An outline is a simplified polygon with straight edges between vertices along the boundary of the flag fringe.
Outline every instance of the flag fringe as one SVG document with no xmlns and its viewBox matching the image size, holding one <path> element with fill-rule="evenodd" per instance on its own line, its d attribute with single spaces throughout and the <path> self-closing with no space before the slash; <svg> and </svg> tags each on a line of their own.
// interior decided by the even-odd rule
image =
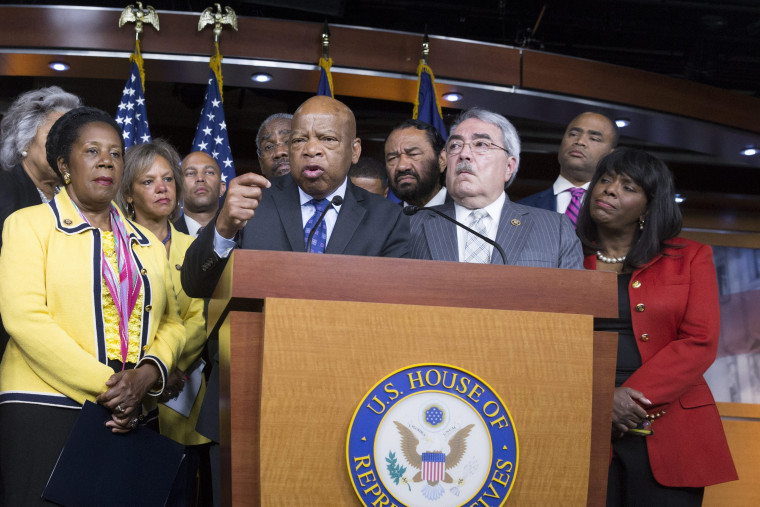
<svg viewBox="0 0 760 507">
<path fill-rule="evenodd" d="M 319 60 L 319 67 L 324 68 L 327 76 L 331 95 L 333 98 L 335 94 L 331 72 L 331 67 L 333 62 L 332 58 L 325 59 L 323 56 Z"/>
<path fill-rule="evenodd" d="M 216 54 L 211 56 L 209 63 L 211 69 L 214 73 L 216 77 L 219 89 L 220 97 L 221 101 L 224 102 L 223 95 L 223 84 L 221 67 L 222 59 L 222 55 L 221 55 L 218 42 L 215 42 L 215 46 Z"/>
<path fill-rule="evenodd" d="M 137 66 L 139 71 L 141 83 L 143 94 L 145 93 L 145 75 L 144 71 L 143 60 L 140 49 L 140 42 L 138 38 L 135 42 L 135 49 L 134 53 L 130 57 L 130 62 L 134 62 Z"/>
</svg>

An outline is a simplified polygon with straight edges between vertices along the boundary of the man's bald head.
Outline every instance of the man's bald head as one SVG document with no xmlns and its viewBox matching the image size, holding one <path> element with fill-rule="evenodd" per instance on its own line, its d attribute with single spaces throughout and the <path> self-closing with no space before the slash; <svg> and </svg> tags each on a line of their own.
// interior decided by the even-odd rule
<svg viewBox="0 0 760 507">
<path fill-rule="evenodd" d="M 361 141 L 356 136 L 356 122 L 353 112 L 342 102 L 326 96 L 314 96 L 303 103 L 294 113 L 291 136 L 290 157 L 293 178 L 306 193 L 315 198 L 324 198 L 338 188 L 345 180 L 352 162 L 356 162 L 361 152 Z"/>
</svg>

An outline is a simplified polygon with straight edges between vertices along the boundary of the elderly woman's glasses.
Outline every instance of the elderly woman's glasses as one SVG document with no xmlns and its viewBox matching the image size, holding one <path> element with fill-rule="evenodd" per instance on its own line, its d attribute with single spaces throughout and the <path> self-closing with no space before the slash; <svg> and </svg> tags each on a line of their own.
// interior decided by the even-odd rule
<svg viewBox="0 0 760 507">
<path fill-rule="evenodd" d="M 510 154 L 509 150 L 485 139 L 477 139 L 470 142 L 466 142 L 459 140 L 451 140 L 446 146 L 446 152 L 450 155 L 456 155 L 462 152 L 465 145 L 469 145 L 472 152 L 481 155 L 485 154 L 492 149 L 500 149 L 504 151 L 508 154 Z"/>
</svg>

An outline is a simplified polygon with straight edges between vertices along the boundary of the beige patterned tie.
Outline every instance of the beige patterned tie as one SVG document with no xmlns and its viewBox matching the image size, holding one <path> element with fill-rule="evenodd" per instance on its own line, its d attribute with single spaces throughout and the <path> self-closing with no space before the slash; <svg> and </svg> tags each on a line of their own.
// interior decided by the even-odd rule
<svg viewBox="0 0 760 507">
<path fill-rule="evenodd" d="M 464 262 L 488 264 L 490 261 L 489 245 L 482 239 L 468 232 L 467 232 L 465 241 Z M 472 210 L 469 216 L 470 218 L 470 228 L 487 237 L 487 227 L 490 217 L 486 211 L 482 209 Z"/>
</svg>

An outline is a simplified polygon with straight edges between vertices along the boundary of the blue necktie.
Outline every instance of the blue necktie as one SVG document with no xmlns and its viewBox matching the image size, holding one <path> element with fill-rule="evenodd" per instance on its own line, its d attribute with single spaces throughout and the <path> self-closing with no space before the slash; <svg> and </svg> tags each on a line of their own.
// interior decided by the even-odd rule
<svg viewBox="0 0 760 507">
<path fill-rule="evenodd" d="M 315 208 L 314 212 L 307 222 L 304 228 L 304 242 L 307 251 L 309 251 L 307 243 L 310 234 L 316 222 L 327 207 L 331 205 L 328 199 L 317 200 L 313 199 L 306 204 L 312 204 Z M 312 238 L 310 251 L 313 253 L 324 253 L 327 240 L 327 228 L 324 218 L 319 224 Z"/>
</svg>

